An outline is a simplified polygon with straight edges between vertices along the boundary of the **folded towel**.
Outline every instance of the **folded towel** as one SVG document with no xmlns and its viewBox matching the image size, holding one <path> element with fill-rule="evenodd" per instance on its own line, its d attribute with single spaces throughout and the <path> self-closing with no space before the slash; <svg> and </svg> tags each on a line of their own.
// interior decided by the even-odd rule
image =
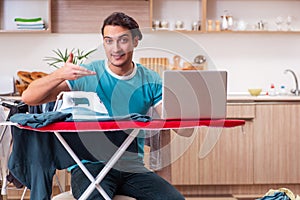
<svg viewBox="0 0 300 200">
<path fill-rule="evenodd" d="M 15 18 L 14 20 L 17 25 L 43 25 L 45 24 L 43 19 L 41 18 Z"/>
<path fill-rule="evenodd" d="M 42 21 L 42 18 L 40 17 L 36 17 L 38 18 L 15 18 L 14 21 L 17 22 L 35 22 Z"/>
<path fill-rule="evenodd" d="M 24 28 L 43 28 L 46 26 L 43 24 L 17 24 L 18 29 L 19 28 L 23 27 Z"/>
<path fill-rule="evenodd" d="M 17 29 L 22 30 L 45 30 L 45 27 L 33 27 L 29 26 L 31 27 L 27 26 L 25 27 L 23 26 L 18 26 Z"/>
</svg>

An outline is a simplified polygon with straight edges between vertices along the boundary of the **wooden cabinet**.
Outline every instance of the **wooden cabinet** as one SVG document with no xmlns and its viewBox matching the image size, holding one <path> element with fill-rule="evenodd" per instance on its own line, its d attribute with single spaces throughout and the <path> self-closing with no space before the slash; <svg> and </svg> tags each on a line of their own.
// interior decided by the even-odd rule
<svg viewBox="0 0 300 200">
<path fill-rule="evenodd" d="M 0 0 L 0 32 L 11 33 L 20 33 L 29 32 L 46 33 L 51 32 L 51 0 Z M 41 17 L 43 20 L 45 24 L 46 29 L 44 30 L 18 30 L 14 20 L 16 17 L 27 18 L 34 18 Z"/>
<path fill-rule="evenodd" d="M 173 136 L 171 144 L 171 148 L 172 160 L 177 160 L 171 164 L 171 182 L 175 185 L 205 185 L 240 184 L 253 184 L 253 120 L 255 117 L 255 105 L 251 104 L 231 104 L 227 106 L 228 114 L 228 118 L 237 119 L 243 119 L 247 121 L 242 131 L 242 127 L 238 127 L 227 129 L 202 127 L 197 129 L 192 138 L 176 138 L 176 134 L 170 134 Z M 218 142 L 214 145 L 214 139 L 219 138 Z M 208 153 L 205 157 L 201 158 L 203 154 Z"/>
<path fill-rule="evenodd" d="M 150 2 L 145 0 L 116 0 L 112 1 L 106 0 L 87 0 L 83 1 L 77 0 L 53 0 L 52 7 L 53 32 L 58 33 L 100 33 L 100 29 L 105 18 L 115 11 L 122 11 L 136 19 L 139 24 L 141 28 L 148 28 L 150 23 Z"/>
<path fill-rule="evenodd" d="M 300 0 L 264 0 L 260 1 L 246 0 L 233 1 L 229 0 L 152 0 L 153 8 L 151 11 L 152 15 L 152 21 L 169 21 L 169 30 L 174 30 L 176 21 L 179 20 L 184 22 L 184 31 L 192 31 L 192 23 L 198 20 L 201 21 L 201 32 L 224 33 L 300 33 L 300 22 L 298 9 L 300 5 Z M 222 16 L 226 14 L 226 16 L 231 16 L 232 24 L 227 30 L 217 31 L 216 26 L 218 22 L 222 25 Z M 287 24 L 288 16 L 291 21 L 291 25 Z"/>
<path fill-rule="evenodd" d="M 287 184 L 298 183 L 300 182 L 300 161 L 299 157 L 300 153 L 300 148 L 299 144 L 300 138 L 299 126 L 300 112 L 300 104 L 296 102 L 295 103 L 265 104 L 258 104 L 256 107 L 256 113 L 254 133 L 254 181 L 256 184 L 277 183 L 283 183 Z"/>
<path fill-rule="evenodd" d="M 295 194 L 299 194 L 300 190 L 300 159 L 299 161 L 300 148 L 298 142 L 300 139 L 299 129 L 300 109 L 300 102 L 252 102 L 247 103 L 229 103 L 227 106 L 227 118 L 238 119 L 245 119 L 246 123 L 242 130 L 238 127 L 227 129 L 223 129 L 218 142 L 214 145 L 209 154 L 203 158 L 199 158 L 199 153 L 204 144 L 204 142 L 211 128 L 199 128 L 191 139 L 181 138 L 175 134 L 171 134 L 171 155 L 173 161 L 170 166 L 171 176 L 170 180 L 172 184 L 176 185 L 183 194 L 203 195 L 208 194 L 218 195 L 223 194 L 248 195 L 260 195 L 265 193 L 271 188 L 275 188 L 286 187 L 292 190 Z M 213 138 L 219 136 L 211 131 Z"/>
</svg>

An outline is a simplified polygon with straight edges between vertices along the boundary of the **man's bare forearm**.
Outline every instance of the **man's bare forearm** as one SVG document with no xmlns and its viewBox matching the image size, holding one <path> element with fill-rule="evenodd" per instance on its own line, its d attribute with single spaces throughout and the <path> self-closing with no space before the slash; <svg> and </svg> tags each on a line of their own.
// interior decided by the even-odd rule
<svg viewBox="0 0 300 200">
<path fill-rule="evenodd" d="M 59 77 L 54 73 L 52 73 L 45 77 L 36 80 L 29 84 L 28 88 L 23 92 L 22 97 L 22 101 L 29 105 L 37 105 L 49 102 L 55 100 L 58 94 L 62 91 L 69 91 L 69 89 L 64 79 Z"/>
</svg>

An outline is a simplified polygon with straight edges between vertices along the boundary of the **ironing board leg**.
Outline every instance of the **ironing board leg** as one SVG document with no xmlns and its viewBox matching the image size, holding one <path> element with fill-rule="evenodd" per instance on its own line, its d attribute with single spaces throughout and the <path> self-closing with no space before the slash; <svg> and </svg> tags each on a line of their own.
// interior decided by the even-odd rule
<svg viewBox="0 0 300 200">
<path fill-rule="evenodd" d="M 77 156 L 64 139 L 59 132 L 54 132 L 54 133 L 58 139 L 64 147 L 67 150 L 70 155 L 78 165 L 84 173 L 93 184 L 95 189 L 95 186 L 100 193 L 105 199 L 110 199 L 109 197 L 100 185 L 95 183 L 95 179 L 94 178 L 87 169 L 81 162 L 79 158 Z"/>
<path fill-rule="evenodd" d="M 10 152 L 11 142 L 11 137 L 10 128 L 6 125 L 0 125 L 1 126 L 3 126 L 0 137 L 0 160 L 0 164 L 2 180 L 1 194 L 2 196 L 6 196 L 7 194 L 7 182 L 8 168 L 8 160 Z"/>
<path fill-rule="evenodd" d="M 103 179 L 105 176 L 118 160 L 121 157 L 128 147 L 136 137 L 138 135 L 139 131 L 139 129 L 134 129 L 128 136 L 126 139 L 118 149 L 107 163 L 105 166 L 97 176 L 96 179 L 96 181 L 91 183 L 84 193 L 82 195 L 79 200 L 83 200 L 87 198 L 93 191 L 95 187 L 95 185 L 99 185 L 99 184 Z"/>
</svg>

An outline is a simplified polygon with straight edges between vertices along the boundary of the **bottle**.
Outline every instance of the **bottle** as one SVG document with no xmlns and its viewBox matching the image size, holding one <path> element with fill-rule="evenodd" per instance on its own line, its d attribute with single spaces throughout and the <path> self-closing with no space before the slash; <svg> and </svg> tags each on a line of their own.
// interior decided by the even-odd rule
<svg viewBox="0 0 300 200">
<path fill-rule="evenodd" d="M 222 27 L 221 25 L 222 30 L 228 30 L 228 26 L 227 17 L 228 16 L 224 15 L 220 17 L 222 17 Z"/>
<path fill-rule="evenodd" d="M 230 30 L 232 30 L 233 26 L 233 18 L 230 14 L 228 17 L 227 15 L 227 22 L 229 31 Z"/>
<path fill-rule="evenodd" d="M 286 89 L 284 85 L 281 85 L 280 89 L 279 94 L 280 95 L 284 96 L 288 94 L 287 93 Z"/>
<path fill-rule="evenodd" d="M 224 14 L 221 16 L 222 22 L 221 26 L 222 30 L 228 30 L 228 20 L 227 22 L 228 11 L 226 10 L 224 10 Z"/>
<path fill-rule="evenodd" d="M 271 86 L 268 92 L 268 95 L 271 96 L 276 96 L 276 92 L 275 85 L 273 84 L 271 84 Z"/>
</svg>

